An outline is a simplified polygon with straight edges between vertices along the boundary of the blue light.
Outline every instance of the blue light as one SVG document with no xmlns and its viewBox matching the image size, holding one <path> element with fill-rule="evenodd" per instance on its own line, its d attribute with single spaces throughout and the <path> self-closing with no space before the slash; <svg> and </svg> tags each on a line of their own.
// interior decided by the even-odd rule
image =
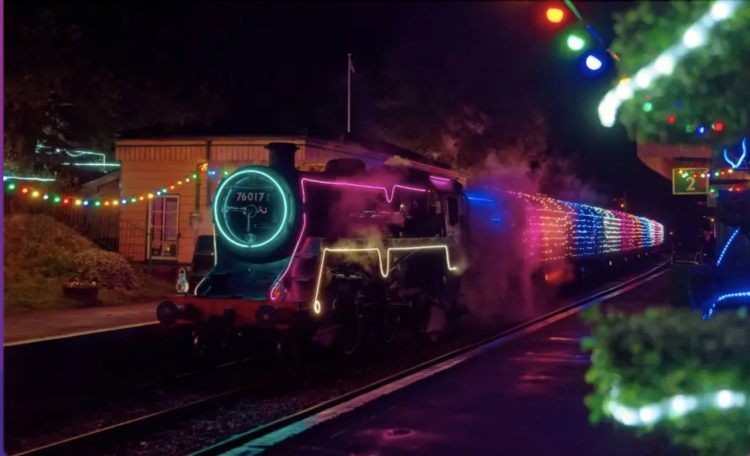
<svg viewBox="0 0 750 456">
<path fill-rule="evenodd" d="M 716 265 L 717 267 L 720 266 L 723 260 L 726 253 L 736 237 L 739 234 L 740 230 L 739 228 L 736 228 L 730 236 L 726 242 L 717 260 Z"/>
<path fill-rule="evenodd" d="M 599 71 L 602 67 L 603 66 L 603 62 L 597 57 L 593 55 L 588 55 L 585 60 L 586 67 L 593 72 Z"/>
<path fill-rule="evenodd" d="M 741 146 L 742 150 L 742 154 L 739 159 L 735 162 L 729 158 L 727 148 L 723 148 L 723 157 L 726 162 L 734 169 L 740 168 L 747 155 L 746 142 L 746 137 L 742 139 Z"/>
<path fill-rule="evenodd" d="M 750 298 L 750 290 L 746 291 L 743 291 L 728 293 L 718 296 L 707 308 L 702 315 L 702 319 L 707 320 L 711 318 L 714 315 L 717 305 L 726 300 L 740 298 Z"/>
<path fill-rule="evenodd" d="M 494 202 L 492 199 L 480 197 L 467 196 L 467 199 L 471 201 L 487 202 L 490 203 Z"/>
<path fill-rule="evenodd" d="M 705 135 L 706 131 L 706 129 L 705 125 L 700 124 L 696 127 L 695 131 L 696 135 L 701 137 Z"/>
<path fill-rule="evenodd" d="M 583 54 L 579 62 L 580 67 L 583 74 L 589 76 L 597 76 L 606 70 L 608 65 L 607 56 L 598 50 L 591 50 Z"/>
</svg>

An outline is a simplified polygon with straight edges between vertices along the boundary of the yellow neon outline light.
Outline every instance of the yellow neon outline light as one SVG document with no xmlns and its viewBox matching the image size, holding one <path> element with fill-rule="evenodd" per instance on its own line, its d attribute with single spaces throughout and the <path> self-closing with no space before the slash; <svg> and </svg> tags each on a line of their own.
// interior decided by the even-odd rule
<svg viewBox="0 0 750 456">
<path fill-rule="evenodd" d="M 386 279 L 389 275 L 391 270 L 391 251 L 415 251 L 433 249 L 443 249 L 445 252 L 446 265 L 449 271 L 454 272 L 458 270 L 458 266 L 451 265 L 449 247 L 443 243 L 438 245 L 430 245 L 403 247 L 390 247 L 386 249 L 386 260 L 384 265 L 383 261 L 383 257 L 381 249 L 376 247 L 362 248 L 324 248 L 320 263 L 313 299 L 313 309 L 316 314 L 321 314 L 322 306 L 318 298 L 322 280 L 327 252 L 336 253 L 377 252 L 378 260 L 381 277 Z"/>
</svg>

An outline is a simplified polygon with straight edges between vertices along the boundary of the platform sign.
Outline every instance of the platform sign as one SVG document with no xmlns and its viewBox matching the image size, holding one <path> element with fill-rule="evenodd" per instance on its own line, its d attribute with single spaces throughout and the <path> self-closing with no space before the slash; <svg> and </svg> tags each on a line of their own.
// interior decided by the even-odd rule
<svg viewBox="0 0 750 456">
<path fill-rule="evenodd" d="M 708 193 L 708 188 L 709 170 L 706 168 L 673 168 L 672 173 L 673 195 L 700 195 Z"/>
</svg>

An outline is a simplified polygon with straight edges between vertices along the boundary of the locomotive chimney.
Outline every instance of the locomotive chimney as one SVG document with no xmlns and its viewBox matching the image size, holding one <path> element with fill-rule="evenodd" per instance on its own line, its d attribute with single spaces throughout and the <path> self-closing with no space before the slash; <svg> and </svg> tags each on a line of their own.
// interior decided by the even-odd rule
<svg viewBox="0 0 750 456">
<path fill-rule="evenodd" d="M 295 154 L 298 148 L 294 143 L 280 142 L 268 143 L 265 147 L 269 152 L 269 167 L 282 171 L 295 169 Z"/>
</svg>

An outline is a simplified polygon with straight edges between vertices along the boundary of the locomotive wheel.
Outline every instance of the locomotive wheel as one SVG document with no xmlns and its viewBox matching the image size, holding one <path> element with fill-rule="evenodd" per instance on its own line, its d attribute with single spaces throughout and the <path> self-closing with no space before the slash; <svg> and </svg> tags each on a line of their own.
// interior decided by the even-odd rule
<svg viewBox="0 0 750 456">
<path fill-rule="evenodd" d="M 365 330 L 365 319 L 355 301 L 355 297 L 356 289 L 348 284 L 332 284 L 329 289 L 334 297 L 331 302 L 331 308 L 334 314 L 338 328 L 333 345 L 336 351 L 348 356 L 352 355 L 359 351 L 363 342 Z"/>
<path fill-rule="evenodd" d="M 197 327 L 192 334 L 191 344 L 194 356 L 199 363 L 209 365 L 215 363 L 219 358 L 221 344 L 221 340 L 215 329 L 211 325 L 208 324 Z"/>
<path fill-rule="evenodd" d="M 343 323 L 336 338 L 336 345 L 339 351 L 348 356 L 355 354 L 361 347 L 365 329 L 365 320 L 360 314 L 354 314 Z"/>
<path fill-rule="evenodd" d="M 382 339 L 384 343 L 389 344 L 397 340 L 401 325 L 401 314 L 396 310 L 386 310 L 384 313 L 382 333 Z"/>
</svg>

